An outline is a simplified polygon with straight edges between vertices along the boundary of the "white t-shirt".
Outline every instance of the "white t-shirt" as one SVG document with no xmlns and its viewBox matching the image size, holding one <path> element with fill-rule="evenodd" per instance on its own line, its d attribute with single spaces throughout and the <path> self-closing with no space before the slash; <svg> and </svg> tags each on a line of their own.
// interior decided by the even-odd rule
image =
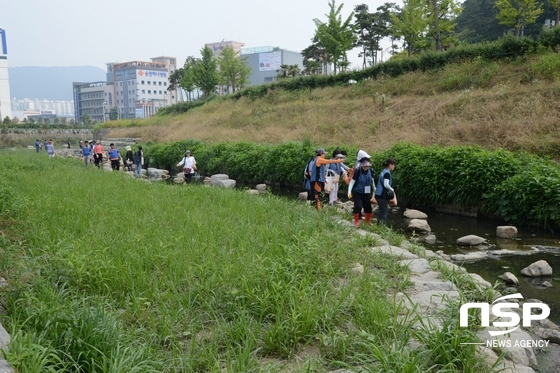
<svg viewBox="0 0 560 373">
<path fill-rule="evenodd" d="M 191 172 L 189 173 L 194 174 L 195 172 L 193 166 L 196 165 L 196 162 L 194 157 L 192 156 L 188 157 L 184 157 L 180 163 L 179 162 L 180 167 L 182 164 L 183 168 L 190 168 L 191 170 Z"/>
</svg>

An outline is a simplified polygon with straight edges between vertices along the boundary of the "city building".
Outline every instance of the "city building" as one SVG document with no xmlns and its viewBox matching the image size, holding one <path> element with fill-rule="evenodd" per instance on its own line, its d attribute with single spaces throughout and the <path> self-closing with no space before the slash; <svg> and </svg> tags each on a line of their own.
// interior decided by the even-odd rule
<svg viewBox="0 0 560 373">
<path fill-rule="evenodd" d="M 261 46 L 263 47 L 245 48 L 241 49 L 241 58 L 244 58 L 251 69 L 250 81 L 249 85 L 259 85 L 276 80 L 281 65 L 298 65 L 300 71 L 304 69 L 303 62 L 303 57 L 301 53 L 297 52 L 270 46 Z"/>
<path fill-rule="evenodd" d="M 221 41 L 223 42 L 209 43 L 205 44 L 206 47 L 210 48 L 213 52 L 215 57 L 219 57 L 223 49 L 228 46 L 232 47 L 237 54 L 239 55 L 241 52 L 242 48 L 245 44 L 241 42 L 233 41 Z"/>
<path fill-rule="evenodd" d="M 113 84 L 102 81 L 97 82 L 73 82 L 74 112 L 74 119 L 76 123 L 82 122 L 86 112 L 92 121 L 102 122 L 108 119 L 108 114 L 114 102 Z"/>
<path fill-rule="evenodd" d="M 4 29 L 0 28 L 0 120 L 2 120 L 6 117 L 12 118 L 11 101 L 10 91 L 8 70 L 7 53 L 7 49 L 6 34 Z"/>
</svg>

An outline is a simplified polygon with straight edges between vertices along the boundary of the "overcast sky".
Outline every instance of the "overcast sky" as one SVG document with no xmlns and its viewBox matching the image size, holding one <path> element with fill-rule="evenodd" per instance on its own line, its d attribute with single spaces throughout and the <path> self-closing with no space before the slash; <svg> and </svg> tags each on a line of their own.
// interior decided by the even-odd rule
<svg viewBox="0 0 560 373">
<path fill-rule="evenodd" d="M 315 30 L 314 17 L 325 21 L 329 9 L 327 0 L 286 0 L 273 2 L 264 0 L 239 0 L 235 1 L 217 0 L 43 0 L 0 0 L 0 28 L 6 30 L 9 66 L 77 66 L 90 65 L 106 69 L 106 62 L 121 62 L 133 60 L 143 60 L 162 55 L 177 57 L 180 66 L 188 55 L 200 56 L 200 50 L 206 43 L 233 40 L 245 43 L 245 47 L 255 47 L 269 45 L 297 51 L 309 46 Z M 336 4 L 344 4 L 342 12 L 344 18 L 348 16 L 356 4 L 367 3 L 371 12 L 388 0 L 347 0 Z M 352 66 L 359 66 L 358 50 L 348 53 Z"/>
</svg>

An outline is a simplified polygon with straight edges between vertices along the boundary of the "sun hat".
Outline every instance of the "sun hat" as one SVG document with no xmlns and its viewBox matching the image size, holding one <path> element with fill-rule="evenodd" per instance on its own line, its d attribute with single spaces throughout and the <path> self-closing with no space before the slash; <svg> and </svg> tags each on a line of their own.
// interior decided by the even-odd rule
<svg viewBox="0 0 560 373">
<path fill-rule="evenodd" d="M 371 163 L 367 160 L 362 160 L 364 161 L 361 161 L 359 165 L 361 166 L 359 167 L 371 167 Z"/>
<path fill-rule="evenodd" d="M 317 156 L 318 155 L 327 153 L 326 152 L 324 148 L 318 148 L 316 151 Z"/>
<path fill-rule="evenodd" d="M 126 148 L 127 151 L 131 150 L 131 148 L 132 147 L 128 146 Z"/>
</svg>

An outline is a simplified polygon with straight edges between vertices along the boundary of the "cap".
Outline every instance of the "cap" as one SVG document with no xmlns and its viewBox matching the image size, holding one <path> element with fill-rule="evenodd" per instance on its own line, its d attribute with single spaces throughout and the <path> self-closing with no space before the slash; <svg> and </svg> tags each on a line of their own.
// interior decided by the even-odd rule
<svg viewBox="0 0 560 373">
<path fill-rule="evenodd" d="M 334 157 L 337 158 L 345 158 L 345 155 L 341 154 L 338 154 Z"/>
<path fill-rule="evenodd" d="M 316 150 L 316 154 L 318 155 L 321 154 L 325 154 L 326 152 L 324 148 L 319 148 Z"/>
<path fill-rule="evenodd" d="M 190 150 L 186 150 L 185 153 L 186 154 L 191 154 L 191 151 Z"/>
</svg>

